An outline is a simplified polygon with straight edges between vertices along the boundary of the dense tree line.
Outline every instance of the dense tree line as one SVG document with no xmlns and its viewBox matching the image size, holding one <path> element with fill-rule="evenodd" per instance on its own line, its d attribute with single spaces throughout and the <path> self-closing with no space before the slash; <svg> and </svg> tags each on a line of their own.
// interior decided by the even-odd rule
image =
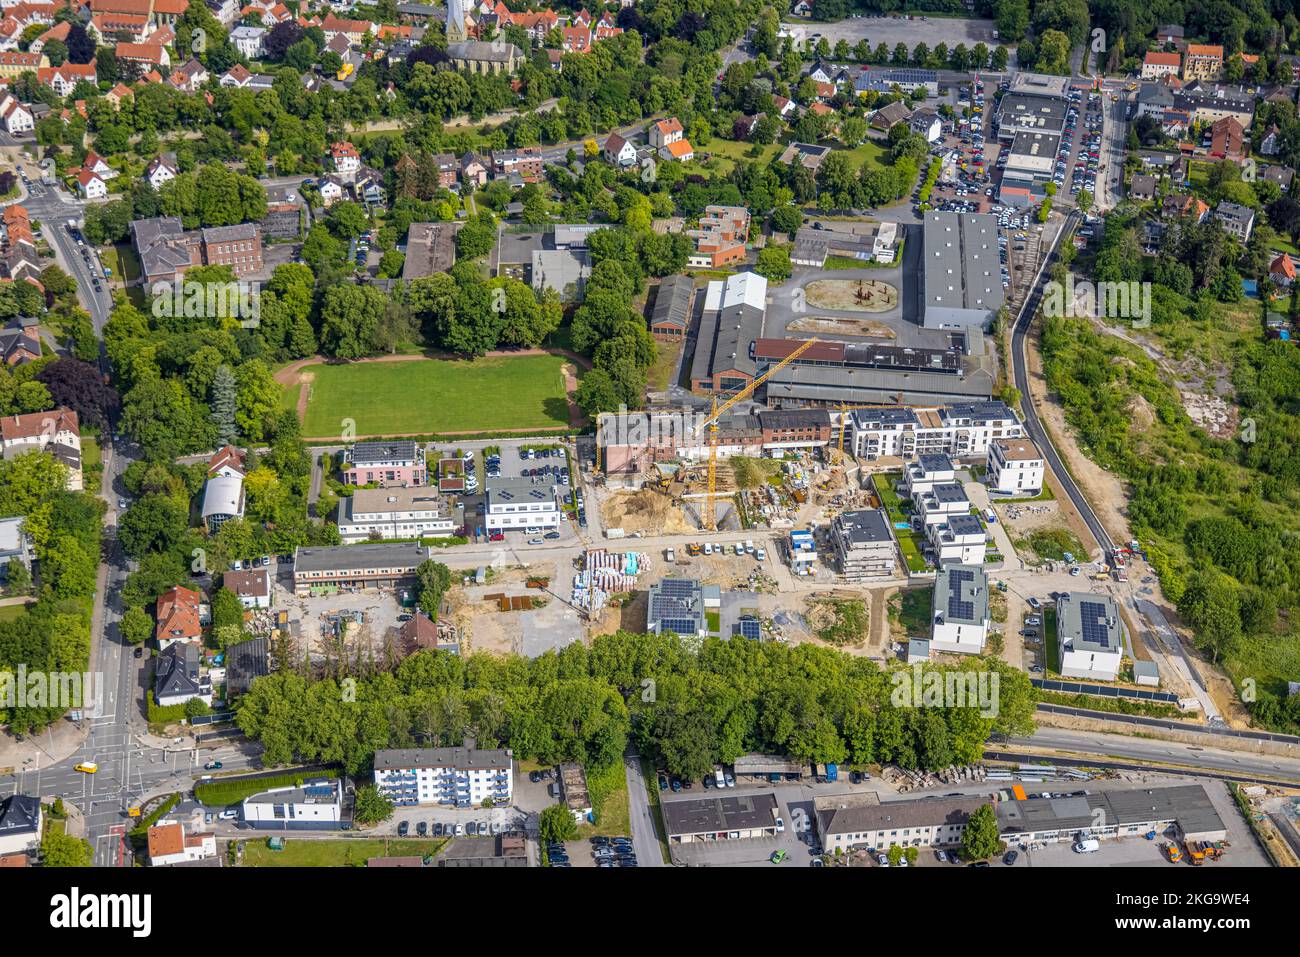
<svg viewBox="0 0 1300 957">
<path fill-rule="evenodd" d="M 909 768 L 934 768 L 977 760 L 990 733 L 1025 733 L 1032 729 L 1033 693 L 1024 675 L 988 658 L 963 663 L 961 673 L 994 672 L 1000 681 L 995 717 L 982 716 L 976 707 L 912 707 L 899 702 L 891 675 L 865 659 L 814 646 L 709 639 L 696 647 L 675 637 L 619 633 L 535 658 L 421 652 L 401 662 L 393 671 L 360 668 L 355 703 L 344 702 L 336 679 L 315 680 L 289 667 L 259 680 L 239 704 L 238 725 L 264 746 L 268 765 L 305 761 L 340 762 L 351 774 L 368 770 L 375 749 L 455 745 L 471 734 L 481 747 L 511 747 L 518 759 L 576 760 L 599 768 L 620 760 L 629 739 L 671 772 L 698 777 L 718 764 L 752 751 L 787 754 L 799 760 L 861 764 L 892 761 Z"/>
</svg>

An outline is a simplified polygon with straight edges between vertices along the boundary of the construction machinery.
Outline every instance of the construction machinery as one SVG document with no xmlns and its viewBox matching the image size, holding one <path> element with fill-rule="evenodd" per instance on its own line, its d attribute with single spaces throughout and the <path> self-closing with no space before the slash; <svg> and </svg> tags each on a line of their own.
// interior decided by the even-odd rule
<svg viewBox="0 0 1300 957">
<path fill-rule="evenodd" d="M 1171 842 L 1164 846 L 1164 850 L 1168 860 L 1172 863 L 1177 863 L 1181 861 L 1183 856 L 1182 852 L 1177 843 Z"/>
<path fill-rule="evenodd" d="M 1211 842 L 1188 841 L 1185 845 L 1192 864 L 1198 866 L 1205 862 L 1218 860 L 1222 855 L 1222 850 L 1220 846 Z"/>
<path fill-rule="evenodd" d="M 701 522 L 702 527 L 708 530 L 716 530 L 717 525 L 716 506 L 716 468 L 719 418 L 736 405 L 746 399 L 771 376 L 792 362 L 820 340 L 814 337 L 804 341 L 787 356 L 748 383 L 744 388 L 732 394 L 720 406 L 715 394 L 710 416 L 700 424 L 699 429 L 708 428 L 708 459 L 706 507 Z"/>
</svg>

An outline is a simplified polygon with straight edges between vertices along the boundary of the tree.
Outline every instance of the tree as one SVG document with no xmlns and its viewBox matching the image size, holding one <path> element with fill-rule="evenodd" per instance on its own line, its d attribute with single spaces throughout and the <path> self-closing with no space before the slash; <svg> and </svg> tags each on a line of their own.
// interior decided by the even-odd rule
<svg viewBox="0 0 1300 957">
<path fill-rule="evenodd" d="M 118 538 L 127 554 L 134 558 L 140 558 L 150 551 L 169 551 L 183 539 L 188 526 L 188 509 L 173 498 L 162 494 L 152 493 L 139 498 L 119 520 Z"/>
<path fill-rule="evenodd" d="M 576 839 L 578 835 L 578 828 L 572 814 L 565 803 L 557 803 L 549 806 L 540 813 L 538 821 L 540 836 L 544 843 L 562 843 Z"/>
<path fill-rule="evenodd" d="M 31 574 L 27 566 L 17 558 L 9 560 L 6 570 L 6 593 L 12 596 L 27 595 L 30 591 L 32 583 Z"/>
<path fill-rule="evenodd" d="M 960 853 L 963 859 L 969 861 L 984 860 L 1003 852 L 1006 846 L 1004 842 L 1000 840 L 997 817 L 991 804 L 983 804 L 970 815 L 964 831 Z"/>
<path fill-rule="evenodd" d="M 320 346 L 324 354 L 347 359 L 361 358 L 375 352 L 379 317 L 385 309 L 385 296 L 375 287 L 346 284 L 331 286 L 323 296 L 320 312 L 321 319 Z"/>
<path fill-rule="evenodd" d="M 153 634 L 154 628 L 153 620 L 144 609 L 138 606 L 131 606 L 124 612 L 119 625 L 119 629 L 123 639 L 131 645 L 141 645 Z"/>
<path fill-rule="evenodd" d="M 390 819 L 394 811 L 394 806 L 390 799 L 382 793 L 373 785 L 365 785 L 356 789 L 353 819 L 357 824 L 366 825 L 378 824 Z"/>
<path fill-rule="evenodd" d="M 760 250 L 757 258 L 756 271 L 770 281 L 779 282 L 789 278 L 792 274 L 792 267 L 790 257 L 790 247 L 786 245 L 769 245 Z"/>
<path fill-rule="evenodd" d="M 452 582 L 451 570 L 444 563 L 426 560 L 417 567 L 416 574 L 419 586 L 418 601 L 419 607 L 434 621 L 438 620 L 443 595 Z"/>
<path fill-rule="evenodd" d="M 214 595 L 212 605 L 212 612 L 213 626 L 219 628 L 225 626 L 233 625 L 242 628 L 243 622 L 244 608 L 237 594 L 223 585 Z"/>
<path fill-rule="evenodd" d="M 118 399 L 116 391 L 104 382 L 104 377 L 94 365 L 74 358 L 59 358 L 42 368 L 35 378 L 47 388 L 52 403 L 55 407 L 65 406 L 74 410 L 82 422 L 88 422 L 102 427 L 107 424 L 108 416 L 117 409 Z"/>
<path fill-rule="evenodd" d="M 45 867 L 91 867 L 93 860 L 93 847 L 86 841 L 72 836 L 61 830 L 49 829 L 41 842 L 40 849 L 42 862 Z"/>
</svg>

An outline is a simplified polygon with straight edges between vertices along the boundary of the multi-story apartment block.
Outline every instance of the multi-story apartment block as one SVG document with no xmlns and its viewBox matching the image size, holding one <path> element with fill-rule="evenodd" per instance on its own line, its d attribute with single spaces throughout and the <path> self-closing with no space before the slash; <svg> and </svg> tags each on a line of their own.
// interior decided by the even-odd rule
<svg viewBox="0 0 1300 957">
<path fill-rule="evenodd" d="M 979 519 L 969 514 L 952 514 L 945 521 L 928 524 L 926 528 L 927 537 L 937 563 L 941 566 L 953 563 L 979 565 L 984 562 L 987 548 L 987 534 Z"/>
<path fill-rule="evenodd" d="M 1222 45 L 1188 44 L 1183 61 L 1183 81 L 1188 82 L 1196 80 L 1214 81 L 1220 78 L 1223 69 L 1224 50 Z"/>
<path fill-rule="evenodd" d="M 459 807 L 477 807 L 489 800 L 495 804 L 509 805 L 513 794 L 513 768 L 512 751 L 508 749 L 477 749 L 471 739 L 462 747 L 452 748 L 379 750 L 374 755 L 375 786 L 396 805 L 441 804 Z"/>
<path fill-rule="evenodd" d="M 300 547 L 295 551 L 293 575 L 296 594 L 300 596 L 338 591 L 352 591 L 369 588 L 393 588 L 415 583 L 418 565 L 429 558 L 430 549 L 410 543 L 367 543 L 332 547 Z"/>
<path fill-rule="evenodd" d="M 434 488 L 417 486 L 409 488 L 375 489 L 357 489 L 352 496 L 341 498 L 339 507 L 338 527 L 342 542 L 347 543 L 376 539 L 408 539 L 452 536 L 461 526 L 463 512 L 453 508 Z"/>
<path fill-rule="evenodd" d="M 347 454 L 343 472 L 344 482 L 350 485 L 364 485 L 376 483 L 383 487 L 394 487 L 421 486 L 427 483 L 428 477 L 424 446 L 413 441 L 397 441 L 393 442 L 357 442 Z"/>
<path fill-rule="evenodd" d="M 832 523 L 832 539 L 840 572 L 848 578 L 862 578 L 892 575 L 894 569 L 897 550 L 885 511 L 868 509 L 842 512 Z"/>
<path fill-rule="evenodd" d="M 930 651 L 969 654 L 980 654 L 983 650 L 990 624 L 987 577 L 981 566 L 960 564 L 941 568 L 937 576 L 932 601 L 932 631 L 930 641 Z"/>
<path fill-rule="evenodd" d="M 956 516 L 969 515 L 971 505 L 968 497 L 960 482 L 938 482 L 925 491 L 916 493 L 911 499 L 925 527 L 938 523 L 947 523 L 949 519 Z"/>
<path fill-rule="evenodd" d="M 1004 438 L 1017 438 L 1024 435 L 1023 427 L 1013 411 L 1002 401 L 987 400 L 934 407 L 887 406 L 853 411 L 851 423 L 854 454 L 867 458 L 887 456 L 908 459 L 929 452 L 941 452 L 956 458 L 985 457 L 991 441 Z"/>
<path fill-rule="evenodd" d="M 486 483 L 485 506 L 485 520 L 488 533 L 499 532 L 558 528 L 561 518 L 556 486 L 550 483 L 536 483 L 529 479 L 517 478 L 489 478 Z"/>
<path fill-rule="evenodd" d="M 1045 460 L 1035 444 L 1027 438 L 997 440 L 990 444 L 987 460 L 987 481 L 989 488 L 993 491 L 1016 495 L 1033 496 L 1041 493 L 1045 472 Z"/>
<path fill-rule="evenodd" d="M 935 484 L 955 482 L 956 469 L 950 457 L 944 453 L 926 453 L 918 456 L 916 460 L 908 464 L 904 473 L 904 484 L 908 498 L 913 498 L 930 490 Z"/>
</svg>

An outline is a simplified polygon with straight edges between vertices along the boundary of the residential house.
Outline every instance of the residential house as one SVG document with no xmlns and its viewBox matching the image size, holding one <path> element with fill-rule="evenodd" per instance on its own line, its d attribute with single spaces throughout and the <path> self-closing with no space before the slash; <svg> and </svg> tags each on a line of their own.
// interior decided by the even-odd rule
<svg viewBox="0 0 1300 957">
<path fill-rule="evenodd" d="M 912 132 L 923 137 L 927 143 L 936 143 L 942 135 L 942 121 L 937 111 L 929 109 L 920 109 L 913 114 L 908 123 Z"/>
<path fill-rule="evenodd" d="M 81 169 L 76 173 L 76 180 L 79 193 L 83 199 L 92 200 L 105 199 L 108 194 L 107 185 L 99 175 L 89 170 Z"/>
<path fill-rule="evenodd" d="M 15 78 L 26 72 L 34 72 L 39 74 L 40 69 L 49 68 L 49 61 L 45 55 L 15 50 L 0 51 L 0 78 Z"/>
<path fill-rule="evenodd" d="M 906 122 L 911 118 L 911 111 L 903 100 L 897 100 L 875 111 L 871 116 L 870 123 L 872 128 L 887 132 L 899 123 Z"/>
<path fill-rule="evenodd" d="M 459 532 L 464 523 L 463 510 L 455 507 L 435 489 L 428 486 L 415 486 L 406 488 L 357 489 L 352 495 L 340 499 L 337 523 L 341 540 L 345 543 L 386 539 L 412 539 L 448 537 Z"/>
<path fill-rule="evenodd" d="M 1281 150 L 1282 146 L 1280 130 L 1276 124 L 1270 124 L 1269 128 L 1265 131 L 1259 142 L 1258 152 L 1262 155 L 1267 156 L 1273 156 L 1278 154 Z"/>
<path fill-rule="evenodd" d="M 40 358 L 42 354 L 39 320 L 31 317 L 16 316 L 6 322 L 0 330 L 0 360 L 7 366 L 22 365 Z"/>
<path fill-rule="evenodd" d="M 80 492 L 83 487 L 79 425 L 77 413 L 67 407 L 40 412 L 6 416 L 0 420 L 0 442 L 5 460 L 30 451 L 47 451 L 68 469 L 67 490 Z"/>
<path fill-rule="evenodd" d="M 146 68 L 154 68 L 169 67 L 171 63 L 170 56 L 166 47 L 160 43 L 146 42 L 139 43 L 118 43 L 114 49 L 115 54 L 119 60 L 138 64 Z"/>
<path fill-rule="evenodd" d="M 175 643 L 201 642 L 201 613 L 202 599 L 199 592 L 182 586 L 174 586 L 160 595 L 156 602 L 156 619 L 155 638 L 160 650 L 165 650 Z"/>
<path fill-rule="evenodd" d="M 1151 51 L 1146 54 L 1142 66 L 1140 75 L 1142 80 L 1156 80 L 1164 76 L 1178 74 L 1181 64 L 1181 56 L 1177 53 L 1168 53 L 1157 51 Z"/>
<path fill-rule="evenodd" d="M 1227 201 L 1221 201 L 1214 211 L 1214 215 L 1223 227 L 1225 231 L 1244 244 L 1248 242 L 1255 222 L 1255 212 L 1248 207 Z"/>
<path fill-rule="evenodd" d="M 488 478 L 485 482 L 484 523 L 488 533 L 558 528 L 562 520 L 556 485 L 544 482 L 539 484 L 524 478 Z"/>
<path fill-rule="evenodd" d="M 1249 154 L 1249 149 L 1243 150 L 1244 129 L 1235 117 L 1227 116 L 1215 122 L 1211 128 L 1211 143 L 1208 154 L 1211 159 L 1226 160 L 1235 164 L 1241 164 Z"/>
<path fill-rule="evenodd" d="M 168 78 L 168 82 L 176 89 L 184 93 L 193 93 L 209 80 L 210 74 L 200 61 L 195 58 L 190 58 L 187 62 L 173 70 Z"/>
<path fill-rule="evenodd" d="M 179 168 L 173 159 L 162 156 L 158 156 L 149 163 L 145 170 L 145 178 L 156 192 L 161 190 L 162 186 L 174 179 L 180 174 Z"/>
<path fill-rule="evenodd" d="M 226 571 L 222 577 L 222 585 L 236 594 L 245 609 L 266 609 L 271 607 L 271 588 L 270 569 L 264 566 L 258 568 L 240 571 Z"/>
<path fill-rule="evenodd" d="M 637 152 L 635 146 L 620 134 L 615 132 L 610 134 L 605 143 L 602 151 L 604 157 L 609 163 L 621 167 L 627 167 L 635 164 L 637 157 Z"/>
<path fill-rule="evenodd" d="M 36 78 L 61 96 L 70 96 L 78 83 L 85 82 L 92 86 L 96 84 L 95 64 L 68 64 L 60 66 L 46 66 L 36 72 Z"/>
<path fill-rule="evenodd" d="M 158 867 L 217 859 L 217 846 L 215 832 L 187 833 L 183 822 L 160 823 L 149 828 L 147 834 L 147 847 L 150 866 Z"/>
<path fill-rule="evenodd" d="M 1131 179 L 1128 192 L 1129 198 L 1139 202 L 1148 201 L 1154 198 L 1156 189 L 1156 177 L 1148 174 L 1134 174 Z"/>
<path fill-rule="evenodd" d="M 251 60 L 260 58 L 263 54 L 265 37 L 268 31 L 265 27 L 252 26 L 244 24 L 237 27 L 229 33 L 229 39 L 236 49 L 247 59 Z"/>
<path fill-rule="evenodd" d="M 0 100 L 0 121 L 3 125 L 4 130 L 12 136 L 22 135 L 33 131 L 35 123 L 34 114 L 11 93 L 5 93 Z"/>
<path fill-rule="evenodd" d="M 197 698 L 209 706 L 212 702 L 212 687 L 210 679 L 200 671 L 200 644 L 194 641 L 178 641 L 170 643 L 158 656 L 155 665 L 154 700 L 159 707 L 182 705 Z"/>
<path fill-rule="evenodd" d="M 43 834 L 43 810 L 39 797 L 15 793 L 0 801 L 0 857 L 32 854 L 39 848 Z"/>
<path fill-rule="evenodd" d="M 476 188 L 486 185 L 489 172 L 489 165 L 477 154 L 471 151 L 464 154 L 459 158 L 461 178 L 463 182 Z"/>
<path fill-rule="evenodd" d="M 244 800 L 241 807 L 240 816 L 243 822 L 256 829 L 289 831 L 296 830 L 327 830 L 338 829 L 342 823 L 343 800 L 343 782 L 336 778 L 307 780 L 300 785 L 277 787 L 256 794 Z"/>
<path fill-rule="evenodd" d="M 361 167 L 361 161 L 359 152 L 353 144 L 347 141 L 340 141 L 333 144 L 330 149 L 330 159 L 333 170 L 347 182 L 351 182 Z"/>
<path fill-rule="evenodd" d="M 1282 288 L 1289 288 L 1294 284 L 1296 276 L 1295 264 L 1290 255 L 1284 252 L 1278 255 L 1269 266 L 1269 278 L 1278 286 Z"/>
<path fill-rule="evenodd" d="M 1182 79 L 1186 82 L 1197 80 L 1216 82 L 1222 75 L 1224 60 L 1223 45 L 1188 44 L 1184 55 Z"/>
</svg>

